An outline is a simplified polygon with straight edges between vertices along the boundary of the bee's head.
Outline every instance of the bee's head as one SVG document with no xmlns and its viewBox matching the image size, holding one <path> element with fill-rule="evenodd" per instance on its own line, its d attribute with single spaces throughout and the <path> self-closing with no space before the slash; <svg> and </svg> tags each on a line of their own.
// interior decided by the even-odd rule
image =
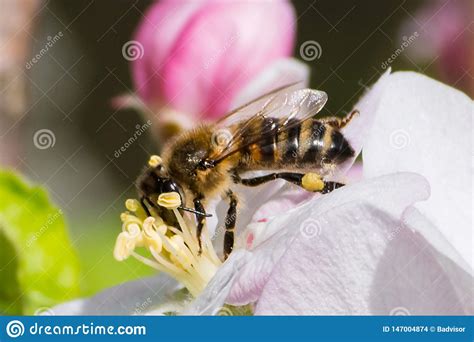
<svg viewBox="0 0 474 342">
<path fill-rule="evenodd" d="M 148 166 L 142 176 L 139 178 L 138 183 L 139 190 L 146 196 L 158 196 L 163 193 L 173 192 L 177 192 L 183 201 L 183 193 L 180 187 L 177 182 L 172 179 L 165 169 L 159 156 L 154 155 L 149 158 Z"/>
<path fill-rule="evenodd" d="M 137 184 L 140 195 L 145 197 L 149 200 L 156 203 L 156 199 L 163 193 L 176 192 L 180 197 L 182 205 L 178 208 L 203 216 L 210 217 L 211 215 L 188 208 L 184 206 L 185 202 L 184 193 L 179 185 L 168 173 L 160 157 L 155 155 L 154 155 L 149 158 L 148 166 L 142 175 L 138 180 Z M 172 222 L 165 216 L 168 211 L 164 211 L 163 218 L 166 222 Z"/>
</svg>

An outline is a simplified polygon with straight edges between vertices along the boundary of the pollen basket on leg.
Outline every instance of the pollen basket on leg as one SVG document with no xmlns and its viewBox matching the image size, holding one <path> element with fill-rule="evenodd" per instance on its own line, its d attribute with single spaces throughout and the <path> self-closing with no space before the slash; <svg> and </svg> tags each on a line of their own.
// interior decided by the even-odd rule
<svg viewBox="0 0 474 342">
<path fill-rule="evenodd" d="M 205 227 L 202 234 L 202 253 L 199 247 L 196 235 L 196 225 L 194 220 L 186 215 L 182 215 L 178 208 L 182 203 L 177 193 L 162 193 L 156 204 L 174 213 L 178 227 L 168 226 L 155 210 L 149 217 L 138 201 L 134 199 L 130 199 L 125 202 L 127 211 L 121 214 L 122 226 L 122 232 L 118 235 L 113 253 L 116 260 L 122 261 L 131 256 L 161 272 L 165 272 L 185 286 L 194 297 L 202 292 L 221 264 L 213 247 L 212 242 Z"/>
</svg>

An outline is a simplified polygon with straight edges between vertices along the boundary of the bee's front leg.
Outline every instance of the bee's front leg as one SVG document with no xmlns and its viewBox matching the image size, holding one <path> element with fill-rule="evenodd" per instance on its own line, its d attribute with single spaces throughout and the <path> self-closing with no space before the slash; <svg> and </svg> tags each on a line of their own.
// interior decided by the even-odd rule
<svg viewBox="0 0 474 342">
<path fill-rule="evenodd" d="M 233 249 L 234 245 L 234 232 L 236 223 L 237 209 L 237 204 L 238 202 L 236 197 L 232 191 L 228 190 L 226 193 L 227 197 L 229 200 L 229 208 L 226 216 L 225 223 L 224 248 L 224 259 L 227 259 Z"/>
<path fill-rule="evenodd" d="M 148 205 L 151 205 L 153 208 L 153 202 L 147 197 L 143 195 L 143 196 L 140 197 L 140 202 L 142 206 L 148 217 L 152 216 L 152 215 L 148 207 Z"/>
<path fill-rule="evenodd" d="M 202 247 L 201 236 L 203 228 L 206 222 L 206 214 L 204 206 L 203 206 L 201 201 L 205 198 L 204 197 L 203 195 L 199 195 L 194 198 L 194 206 L 196 211 L 201 213 L 204 215 L 198 214 L 196 214 L 197 224 L 197 236 L 199 247 L 199 255 L 202 251 Z"/>
</svg>

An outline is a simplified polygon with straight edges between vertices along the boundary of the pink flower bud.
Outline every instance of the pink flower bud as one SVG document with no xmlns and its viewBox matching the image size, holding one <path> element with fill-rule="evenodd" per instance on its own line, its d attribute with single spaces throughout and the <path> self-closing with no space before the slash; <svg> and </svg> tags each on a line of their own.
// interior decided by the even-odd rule
<svg viewBox="0 0 474 342">
<path fill-rule="evenodd" d="M 181 1 L 166 0 L 153 4 L 145 14 L 134 38 L 143 46 L 143 56 L 133 61 L 132 74 L 137 94 L 145 104 L 154 110 L 165 108 L 169 111 L 185 115 L 192 121 L 218 118 L 228 111 L 239 92 L 266 67 L 274 61 L 290 56 L 294 45 L 296 20 L 293 6 L 287 0 L 265 1 Z"/>
</svg>

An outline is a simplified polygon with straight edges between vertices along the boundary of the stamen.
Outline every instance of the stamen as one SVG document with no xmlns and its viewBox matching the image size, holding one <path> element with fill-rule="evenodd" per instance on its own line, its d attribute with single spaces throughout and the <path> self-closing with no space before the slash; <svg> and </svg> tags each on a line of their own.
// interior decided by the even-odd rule
<svg viewBox="0 0 474 342">
<path fill-rule="evenodd" d="M 162 164 L 162 158 L 157 155 L 152 155 L 149 160 L 148 163 L 149 166 L 151 167 L 155 167 L 155 168 Z"/>
<path fill-rule="evenodd" d="M 181 204 L 181 199 L 179 193 L 175 192 L 170 192 L 168 193 L 164 193 L 159 195 L 158 200 L 158 205 L 159 205 L 168 209 L 174 209 L 178 208 Z"/>
<path fill-rule="evenodd" d="M 133 199 L 127 199 L 125 203 L 127 210 L 134 212 L 136 212 L 140 205 L 140 204 L 137 200 Z"/>
<path fill-rule="evenodd" d="M 221 263 L 214 249 L 205 226 L 202 233 L 202 250 L 200 254 L 196 230 L 195 221 L 187 216 L 183 216 L 177 208 L 182 204 L 178 192 L 160 194 L 157 203 L 162 207 L 172 210 L 176 217 L 179 227 L 168 226 L 155 212 L 148 218 L 139 202 L 134 199 L 126 200 L 125 205 L 128 211 L 121 214 L 122 226 L 122 232 L 118 235 L 114 251 L 114 258 L 121 262 L 131 256 L 145 264 L 159 271 L 165 272 L 183 284 L 193 296 L 199 295 L 216 272 Z M 150 258 L 144 256 L 135 251 L 139 246 L 149 252 Z"/>
<path fill-rule="evenodd" d="M 128 258 L 131 254 L 135 248 L 135 243 L 134 238 L 132 238 L 128 232 L 123 232 L 119 234 L 119 235 L 116 242 L 113 254 L 114 254 L 115 259 L 119 260 L 117 261 L 122 261 Z"/>
</svg>

